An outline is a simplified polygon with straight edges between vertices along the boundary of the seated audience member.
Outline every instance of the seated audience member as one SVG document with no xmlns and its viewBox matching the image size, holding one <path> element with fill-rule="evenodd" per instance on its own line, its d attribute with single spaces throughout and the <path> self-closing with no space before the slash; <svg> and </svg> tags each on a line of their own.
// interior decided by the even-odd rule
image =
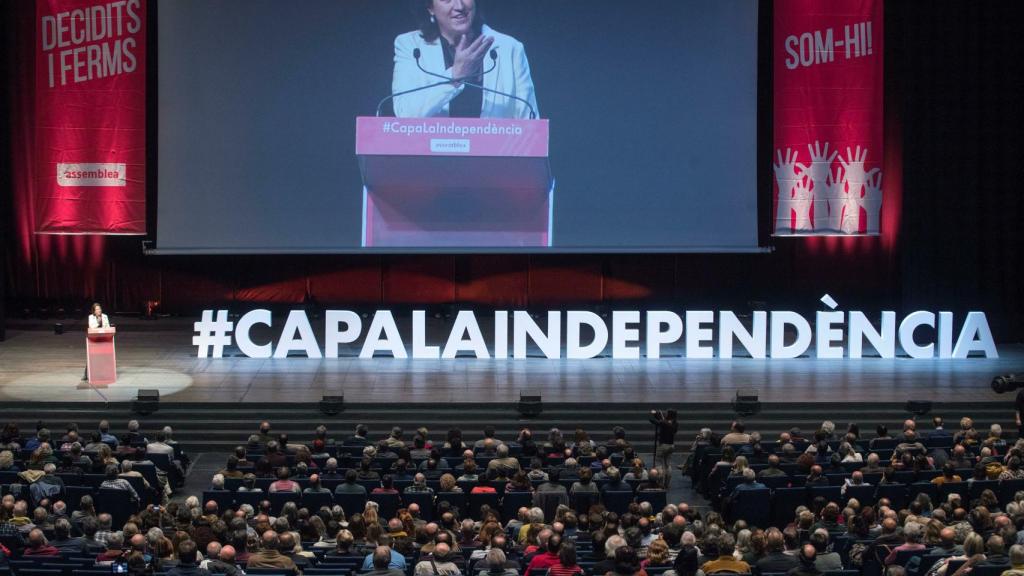
<svg viewBox="0 0 1024 576">
<path fill-rule="evenodd" d="M 85 538 L 71 536 L 72 526 L 70 521 L 66 518 L 58 518 L 54 523 L 54 536 L 50 543 L 50 545 L 56 548 L 63 554 L 71 556 L 79 556 L 86 553 Z"/>
<path fill-rule="evenodd" d="M 277 480 L 269 485 L 269 492 L 284 492 L 301 493 L 301 486 L 295 481 L 290 479 L 290 472 L 288 467 L 284 466 L 277 469 Z"/>
<path fill-rule="evenodd" d="M 22 556 L 29 557 L 61 557 L 61 551 L 48 543 L 42 530 L 38 528 L 34 528 L 29 532 L 27 545 L 22 552 Z"/>
<path fill-rule="evenodd" d="M 409 494 L 415 493 L 434 494 L 434 490 L 426 484 L 426 476 L 422 473 L 417 473 L 413 478 L 413 484 L 405 488 L 404 493 Z"/>
<path fill-rule="evenodd" d="M 980 564 L 987 566 L 1001 566 L 1010 564 L 1010 559 L 1006 553 L 1005 544 L 1003 537 L 997 534 L 993 534 L 986 540 L 986 559 Z"/>
<path fill-rule="evenodd" d="M 730 534 L 726 533 L 718 538 L 718 550 L 719 554 L 718 558 L 705 562 L 700 568 L 707 574 L 712 574 L 720 572 L 745 573 L 750 573 L 750 567 L 745 561 L 734 559 L 735 545 L 735 538 Z"/>
<path fill-rule="evenodd" d="M 562 546 L 562 538 L 557 534 L 548 535 L 545 547 L 532 557 L 523 574 L 525 576 L 535 575 L 539 572 L 542 572 L 558 564 L 560 560 L 559 554 Z"/>
<path fill-rule="evenodd" d="M 923 550 L 927 547 L 922 543 L 924 535 L 923 528 L 920 524 L 914 522 L 908 522 L 903 528 L 903 535 L 905 542 L 891 549 L 890 553 L 885 557 L 884 562 L 887 566 L 893 564 L 896 560 L 897 554 L 902 551 L 910 551 Z"/>
<path fill-rule="evenodd" d="M 479 570 L 480 566 L 478 563 L 478 569 L 477 576 L 519 576 L 519 571 L 515 568 L 507 566 L 507 557 L 504 551 L 498 547 L 492 547 L 484 553 L 483 568 Z M 567 574 L 558 574 L 555 576 L 571 576 L 578 573 L 569 573 Z M 552 576 L 550 572 L 548 576 Z"/>
<path fill-rule="evenodd" d="M 1011 546 L 1009 554 L 1010 564 L 1010 569 L 1003 572 L 1001 576 L 1024 576 L 1024 545 L 1016 544 Z"/>
<path fill-rule="evenodd" d="M 236 552 L 233 546 L 229 545 L 225 545 L 221 546 L 219 542 L 211 542 L 207 549 L 207 559 L 202 563 L 202 567 L 212 573 L 217 574 L 224 574 L 227 576 L 244 576 L 244 574 L 239 568 L 236 563 Z"/>
<path fill-rule="evenodd" d="M 372 569 L 364 573 L 364 576 L 405 576 L 402 570 L 392 567 L 392 550 L 385 546 L 377 546 L 371 555 L 371 563 Z"/>
<path fill-rule="evenodd" d="M 281 554 L 280 547 L 281 549 L 279 535 L 272 530 L 267 530 L 261 536 L 262 549 L 249 555 L 246 564 L 246 568 L 276 568 L 291 571 L 296 571 L 296 565 L 291 559 Z"/>
<path fill-rule="evenodd" d="M 362 568 L 364 571 L 377 569 L 376 565 L 377 555 L 382 548 L 387 550 L 389 560 L 386 568 L 405 572 L 407 565 L 406 557 L 389 546 L 390 540 L 389 536 L 385 535 L 380 537 L 381 543 L 377 547 L 373 548 L 373 552 L 365 556 Z"/>
<path fill-rule="evenodd" d="M 432 553 L 422 558 L 415 566 L 414 573 L 417 576 L 441 575 L 448 576 L 459 576 L 461 573 L 459 566 L 452 561 L 450 548 L 445 542 L 439 542 L 434 548 Z"/>
<path fill-rule="evenodd" d="M 646 576 L 646 572 L 640 568 L 638 556 L 635 549 L 627 545 L 621 547 L 616 550 L 614 561 L 613 568 L 609 573 L 613 576 Z"/>
<path fill-rule="evenodd" d="M 196 544 L 193 540 L 186 539 L 179 544 L 177 548 L 178 564 L 166 572 L 167 576 L 209 576 L 210 572 L 199 567 L 198 562 L 199 556 Z"/>
<path fill-rule="evenodd" d="M 336 494 L 349 494 L 366 495 L 367 493 L 366 488 L 358 483 L 358 472 L 354 469 L 346 470 L 344 482 L 338 484 L 333 492 Z"/>
<path fill-rule="evenodd" d="M 799 564 L 787 572 L 787 576 L 819 576 L 823 573 L 816 567 L 816 551 L 813 545 L 806 544 L 800 548 L 798 556 Z"/>
<path fill-rule="evenodd" d="M 760 573 L 767 573 L 786 572 L 798 566 L 799 562 L 798 558 L 794 555 L 786 553 L 785 540 L 782 531 L 776 528 L 770 528 L 766 533 L 766 552 L 765 556 L 758 560 L 756 564 L 757 571 Z"/>
<path fill-rule="evenodd" d="M 119 470 L 116 464 L 106 465 L 105 473 L 106 479 L 100 484 L 100 488 L 121 490 L 129 493 L 132 500 L 138 503 L 139 499 L 139 495 L 128 481 L 124 478 L 119 477 Z"/>
</svg>

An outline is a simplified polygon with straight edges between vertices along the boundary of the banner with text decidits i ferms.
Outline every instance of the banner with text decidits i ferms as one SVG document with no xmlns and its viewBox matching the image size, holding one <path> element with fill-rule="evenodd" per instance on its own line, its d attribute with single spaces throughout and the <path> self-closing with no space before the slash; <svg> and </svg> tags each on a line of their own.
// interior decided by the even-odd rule
<svg viewBox="0 0 1024 576">
<path fill-rule="evenodd" d="M 774 105 L 774 143 L 773 150 L 775 235 L 879 235 L 880 214 L 884 203 L 882 164 L 883 126 L 883 0 L 775 0 L 774 5 L 773 59 Z"/>
<path fill-rule="evenodd" d="M 35 109 L 36 233 L 145 234 L 145 215 L 145 49 L 146 17 L 144 0 L 37 0 Z"/>
</svg>

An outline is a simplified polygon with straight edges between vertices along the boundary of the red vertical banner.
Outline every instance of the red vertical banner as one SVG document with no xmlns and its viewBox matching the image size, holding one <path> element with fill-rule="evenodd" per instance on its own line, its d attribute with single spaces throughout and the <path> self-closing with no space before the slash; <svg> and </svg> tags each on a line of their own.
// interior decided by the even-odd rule
<svg viewBox="0 0 1024 576">
<path fill-rule="evenodd" d="M 882 162 L 883 158 L 883 0 L 775 0 L 773 21 L 774 144 L 773 148 L 775 236 L 806 235 L 879 235 L 883 200 Z"/>
<path fill-rule="evenodd" d="M 36 0 L 35 65 L 35 233 L 108 234 L 146 234 L 145 183 L 146 12 L 144 0 Z"/>
</svg>

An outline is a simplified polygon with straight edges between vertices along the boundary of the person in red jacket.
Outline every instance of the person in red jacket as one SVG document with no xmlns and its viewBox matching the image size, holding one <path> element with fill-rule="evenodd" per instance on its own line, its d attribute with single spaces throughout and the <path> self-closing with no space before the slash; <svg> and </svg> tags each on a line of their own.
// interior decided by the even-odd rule
<svg viewBox="0 0 1024 576">
<path fill-rule="evenodd" d="M 37 528 L 30 531 L 28 539 L 28 545 L 23 552 L 23 556 L 51 556 L 60 557 L 61 553 L 57 548 L 48 544 L 42 530 Z"/>
<path fill-rule="evenodd" d="M 561 535 L 553 534 L 548 539 L 546 548 L 544 552 L 536 555 L 532 559 L 524 572 L 523 576 L 530 576 L 535 571 L 544 572 L 559 563 L 559 553 L 562 543 Z"/>
</svg>

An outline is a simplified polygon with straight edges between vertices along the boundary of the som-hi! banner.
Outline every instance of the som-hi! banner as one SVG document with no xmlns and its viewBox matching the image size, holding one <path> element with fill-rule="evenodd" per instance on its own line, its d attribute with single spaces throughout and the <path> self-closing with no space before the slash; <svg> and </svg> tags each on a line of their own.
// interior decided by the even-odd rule
<svg viewBox="0 0 1024 576">
<path fill-rule="evenodd" d="M 883 136 L 883 0 L 775 0 L 774 7 L 773 56 L 774 107 L 774 136 L 773 161 L 775 180 L 775 235 L 879 235 L 880 214 L 883 207 L 882 149 Z"/>
<path fill-rule="evenodd" d="M 145 130 L 146 64 L 145 49 L 146 17 L 144 0 L 36 0 L 35 167 L 36 233 L 145 234 L 145 216 Z"/>
</svg>

